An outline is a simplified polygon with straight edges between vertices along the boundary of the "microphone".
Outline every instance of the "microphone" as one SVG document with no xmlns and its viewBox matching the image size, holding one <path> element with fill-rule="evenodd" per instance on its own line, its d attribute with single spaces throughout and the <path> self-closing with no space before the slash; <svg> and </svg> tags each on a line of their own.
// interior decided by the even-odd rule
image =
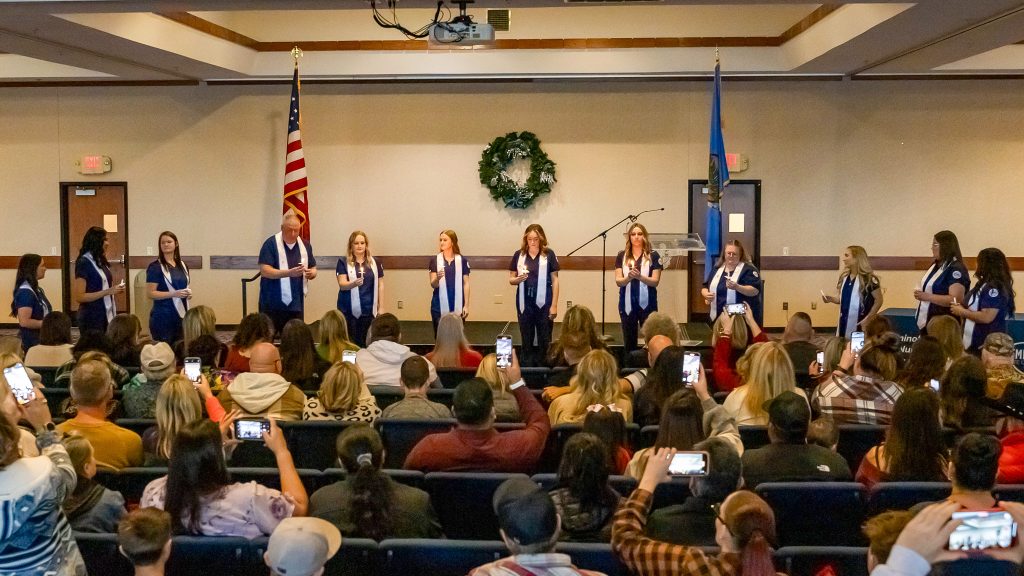
<svg viewBox="0 0 1024 576">
<path fill-rule="evenodd" d="M 665 209 L 663 206 L 662 208 L 646 210 L 638 213 L 636 216 L 630 215 L 630 219 L 633 223 L 634 222 L 643 214 L 658 211 L 664 211 Z"/>
</svg>

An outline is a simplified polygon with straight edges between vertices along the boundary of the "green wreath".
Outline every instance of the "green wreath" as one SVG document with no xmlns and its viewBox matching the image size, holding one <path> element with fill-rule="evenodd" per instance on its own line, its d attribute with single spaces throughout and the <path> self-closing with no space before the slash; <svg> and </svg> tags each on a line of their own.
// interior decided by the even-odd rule
<svg viewBox="0 0 1024 576">
<path fill-rule="evenodd" d="M 540 147 L 540 142 L 532 132 L 511 132 L 492 141 L 484 150 L 479 165 L 480 182 L 489 189 L 493 199 L 503 201 L 506 207 L 521 209 L 527 208 L 541 195 L 550 193 L 552 184 L 556 181 L 555 174 L 555 165 Z M 507 172 L 508 167 L 517 159 L 528 159 L 530 163 L 530 177 L 521 185 L 511 178 Z"/>
</svg>

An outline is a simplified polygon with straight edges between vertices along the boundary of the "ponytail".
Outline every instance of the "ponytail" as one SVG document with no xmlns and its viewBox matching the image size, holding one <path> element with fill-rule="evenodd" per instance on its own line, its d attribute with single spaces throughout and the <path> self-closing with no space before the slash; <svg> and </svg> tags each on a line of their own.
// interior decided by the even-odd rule
<svg viewBox="0 0 1024 576">
<path fill-rule="evenodd" d="M 349 486 L 352 494 L 348 520 L 356 529 L 354 536 L 369 538 L 379 541 L 391 536 L 393 532 L 392 488 L 390 479 L 379 470 L 382 464 L 383 447 L 379 434 L 369 425 L 356 425 L 346 428 L 339 436 L 337 446 L 339 458 L 348 475 Z"/>
<path fill-rule="evenodd" d="M 773 561 L 772 548 L 767 539 L 760 529 L 755 529 L 750 535 L 745 545 L 741 550 L 742 567 L 740 572 L 744 576 L 774 576 L 776 572 Z"/>
<path fill-rule="evenodd" d="M 774 576 L 776 572 L 773 560 L 773 550 L 776 538 L 774 513 L 768 504 L 753 492 L 742 490 L 731 495 L 723 505 L 721 513 L 741 555 L 741 576 Z"/>
</svg>

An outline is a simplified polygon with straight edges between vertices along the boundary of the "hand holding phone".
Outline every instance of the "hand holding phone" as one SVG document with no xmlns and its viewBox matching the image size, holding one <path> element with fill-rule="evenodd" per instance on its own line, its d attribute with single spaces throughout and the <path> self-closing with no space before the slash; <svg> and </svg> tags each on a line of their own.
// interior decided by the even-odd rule
<svg viewBox="0 0 1024 576">
<path fill-rule="evenodd" d="M 497 338 L 496 343 L 496 366 L 500 369 L 508 368 L 511 364 L 512 354 L 512 340 L 511 336 L 503 335 Z"/>
<path fill-rule="evenodd" d="M 816 354 L 816 361 L 818 365 L 818 375 L 820 376 L 824 374 L 824 370 L 825 356 L 823 351 L 818 351 Z"/>
<path fill-rule="evenodd" d="M 700 362 L 700 355 L 696 353 L 687 353 L 684 355 L 681 378 L 682 376 L 682 382 L 688 387 L 692 387 L 697 381 L 699 376 Z"/>
<path fill-rule="evenodd" d="M 186 357 L 184 363 L 184 371 L 187 378 L 195 385 L 200 381 L 201 375 L 201 359 L 198 357 Z"/>
<path fill-rule="evenodd" d="M 668 469 L 668 473 L 672 476 L 677 477 L 706 476 L 709 471 L 709 456 L 707 452 L 695 451 L 682 451 L 676 453 L 673 457 Z"/>
<path fill-rule="evenodd" d="M 865 344 L 865 336 L 864 332 L 859 331 L 851 333 L 851 352 L 858 357 Z"/>
<path fill-rule="evenodd" d="M 263 442 L 263 432 L 269 432 L 271 428 L 269 420 L 263 419 L 245 418 L 236 420 L 233 423 L 235 439 L 242 441 L 257 442 Z"/>
<path fill-rule="evenodd" d="M 736 304 L 726 304 L 726 313 L 730 315 L 744 315 L 746 310 L 746 305 L 742 303 Z"/>
<path fill-rule="evenodd" d="M 22 364 L 18 363 L 4 369 L 4 376 L 18 404 L 23 405 L 27 404 L 36 398 L 36 391 L 26 370 Z"/>
<path fill-rule="evenodd" d="M 356 364 L 357 352 L 352 350 L 344 350 L 342 354 L 342 361 L 347 363 Z"/>
<path fill-rule="evenodd" d="M 1004 549 L 1017 545 L 1017 524 L 1009 512 L 1000 508 L 986 510 L 954 512 L 952 516 L 952 520 L 960 520 L 961 524 L 956 527 L 949 537 L 947 549 L 957 551 L 975 551 L 995 548 Z"/>
</svg>

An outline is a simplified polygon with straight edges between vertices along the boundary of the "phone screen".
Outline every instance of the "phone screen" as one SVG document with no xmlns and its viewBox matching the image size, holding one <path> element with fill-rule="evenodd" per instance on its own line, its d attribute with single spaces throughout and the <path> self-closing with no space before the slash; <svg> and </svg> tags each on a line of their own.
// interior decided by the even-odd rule
<svg viewBox="0 0 1024 576">
<path fill-rule="evenodd" d="M 936 379 L 930 379 L 929 384 L 930 388 L 934 390 L 935 392 L 939 392 L 940 390 L 940 381 Z"/>
<path fill-rule="evenodd" d="M 745 305 L 741 303 L 739 304 L 726 304 L 726 310 L 727 314 L 732 315 L 741 315 L 745 314 Z"/>
<path fill-rule="evenodd" d="M 343 351 L 342 360 L 349 363 L 355 364 L 357 355 L 356 351 L 350 350 Z"/>
<path fill-rule="evenodd" d="M 506 368 L 511 365 L 512 351 L 512 338 L 509 336 L 499 336 L 496 342 L 496 352 L 497 360 L 496 364 L 498 368 Z"/>
<path fill-rule="evenodd" d="M 184 369 L 186 377 L 194 383 L 199 383 L 201 376 L 201 359 L 198 357 L 186 357 L 184 364 Z"/>
<path fill-rule="evenodd" d="M 864 333 L 859 331 L 851 333 L 851 351 L 855 354 L 859 354 L 864 347 Z"/>
<path fill-rule="evenodd" d="M 234 422 L 234 430 L 236 439 L 244 441 L 263 441 L 263 431 L 269 432 L 270 428 L 270 424 L 268 420 L 262 419 L 239 419 Z"/>
<path fill-rule="evenodd" d="M 676 476 L 704 476 L 708 474 L 708 452 L 688 451 L 686 452 L 678 452 L 673 458 L 669 466 L 669 474 Z"/>
<path fill-rule="evenodd" d="M 24 405 L 36 398 L 35 388 L 32 383 L 27 372 L 22 364 L 18 363 L 4 369 L 4 375 L 10 388 L 18 403 Z"/>
<path fill-rule="evenodd" d="M 689 387 L 699 379 L 700 355 L 695 353 L 686 353 L 684 356 L 682 371 L 682 381 Z"/>
<path fill-rule="evenodd" d="M 816 354 L 816 360 L 819 367 L 818 374 L 820 375 L 824 373 L 825 356 L 823 351 L 818 351 Z"/>
<path fill-rule="evenodd" d="M 994 548 L 1009 548 L 1017 544 L 1017 526 L 1010 513 L 999 509 L 977 511 L 954 512 L 951 518 L 962 520 L 961 524 L 950 534 L 947 549 L 966 551 Z"/>
</svg>

